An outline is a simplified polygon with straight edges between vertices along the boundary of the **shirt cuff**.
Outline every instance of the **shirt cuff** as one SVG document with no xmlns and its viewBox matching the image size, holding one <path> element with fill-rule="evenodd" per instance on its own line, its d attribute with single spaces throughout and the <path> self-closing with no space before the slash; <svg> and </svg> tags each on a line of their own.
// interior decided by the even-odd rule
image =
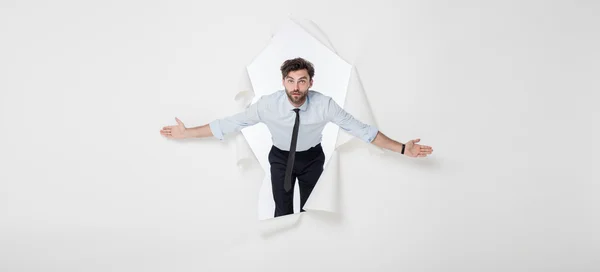
<svg viewBox="0 0 600 272">
<path fill-rule="evenodd" d="M 371 143 L 375 138 L 379 131 L 377 128 L 373 126 L 369 126 L 369 128 L 367 134 L 367 138 L 365 140 L 366 142 Z"/>
<path fill-rule="evenodd" d="M 222 130 L 220 126 L 219 120 L 215 120 L 211 122 L 210 121 L 209 126 L 214 137 L 220 140 L 224 140 L 224 138 Z"/>
</svg>

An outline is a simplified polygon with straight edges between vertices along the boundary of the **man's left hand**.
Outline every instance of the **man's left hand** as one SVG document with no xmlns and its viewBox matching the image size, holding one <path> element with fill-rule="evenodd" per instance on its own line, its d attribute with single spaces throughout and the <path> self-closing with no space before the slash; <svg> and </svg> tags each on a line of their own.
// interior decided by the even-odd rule
<svg viewBox="0 0 600 272">
<path fill-rule="evenodd" d="M 412 140 L 408 141 L 405 145 L 404 155 L 411 157 L 425 157 L 433 152 L 433 151 L 432 147 L 424 145 L 416 144 L 421 140 L 419 138 Z"/>
</svg>

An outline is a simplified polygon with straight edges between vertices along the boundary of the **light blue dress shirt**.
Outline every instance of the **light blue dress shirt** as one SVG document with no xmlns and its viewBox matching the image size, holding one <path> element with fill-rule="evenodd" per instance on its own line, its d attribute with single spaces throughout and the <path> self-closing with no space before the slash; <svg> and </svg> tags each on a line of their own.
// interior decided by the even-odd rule
<svg viewBox="0 0 600 272">
<path fill-rule="evenodd" d="M 289 151 L 296 114 L 293 110 L 295 108 L 288 99 L 284 89 L 271 94 L 262 96 L 254 103 L 247 107 L 245 111 L 223 118 L 214 120 L 208 124 L 214 136 L 220 140 L 224 140 L 225 135 L 239 131 L 246 127 L 262 122 L 267 126 L 271 134 L 273 145 L 282 150 Z M 296 151 L 304 151 L 321 143 L 323 129 L 328 122 L 332 122 L 350 134 L 368 143 L 372 142 L 379 131 L 373 126 L 362 123 L 344 110 L 330 97 L 316 91 L 309 90 L 304 104 L 299 107 L 300 121 Z"/>
</svg>

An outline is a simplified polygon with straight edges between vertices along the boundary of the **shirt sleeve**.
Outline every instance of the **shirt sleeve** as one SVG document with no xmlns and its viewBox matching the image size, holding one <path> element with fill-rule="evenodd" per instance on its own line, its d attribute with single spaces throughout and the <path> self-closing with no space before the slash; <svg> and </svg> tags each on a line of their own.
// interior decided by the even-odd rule
<svg viewBox="0 0 600 272">
<path fill-rule="evenodd" d="M 209 126 L 213 135 L 220 140 L 224 140 L 224 136 L 225 136 L 231 133 L 240 131 L 244 128 L 254 125 L 262 121 L 260 114 L 261 109 L 264 103 L 264 97 L 261 97 L 258 101 L 254 103 L 249 106 L 243 111 L 227 117 L 223 118 L 217 119 L 209 123 Z"/>
<path fill-rule="evenodd" d="M 336 124 L 345 131 L 354 136 L 368 143 L 372 142 L 375 138 L 379 131 L 376 127 L 366 124 L 358 120 L 339 106 L 332 98 L 329 98 L 327 107 L 327 111 L 328 117 L 330 121 Z"/>
</svg>

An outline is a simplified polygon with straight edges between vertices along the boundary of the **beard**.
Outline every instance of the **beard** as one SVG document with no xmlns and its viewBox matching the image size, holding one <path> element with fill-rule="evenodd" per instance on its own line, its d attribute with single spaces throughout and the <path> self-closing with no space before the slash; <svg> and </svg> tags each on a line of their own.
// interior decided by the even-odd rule
<svg viewBox="0 0 600 272">
<path fill-rule="evenodd" d="M 286 93 L 290 101 L 291 101 L 294 103 L 299 104 L 305 101 L 308 91 L 303 92 L 299 90 L 293 90 L 291 91 L 286 91 Z M 297 92 L 299 95 L 294 96 Z"/>
</svg>

